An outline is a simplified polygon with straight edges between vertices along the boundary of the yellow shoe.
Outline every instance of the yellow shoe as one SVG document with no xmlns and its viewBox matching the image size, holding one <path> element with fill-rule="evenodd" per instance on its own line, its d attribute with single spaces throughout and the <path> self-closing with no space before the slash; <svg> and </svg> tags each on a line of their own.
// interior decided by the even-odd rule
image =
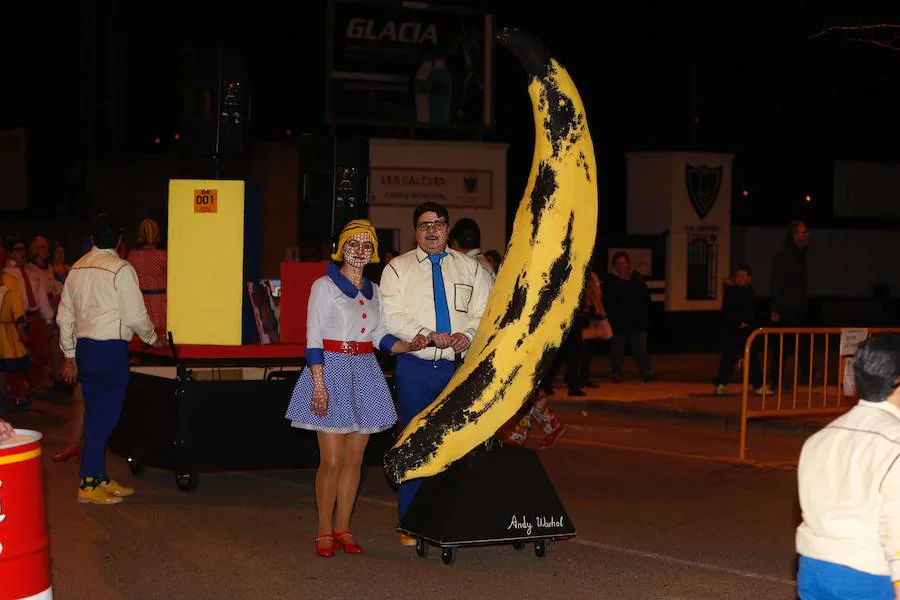
<svg viewBox="0 0 900 600">
<path fill-rule="evenodd" d="M 100 488 L 110 495 L 116 497 L 127 497 L 133 495 L 136 491 L 132 488 L 125 487 L 113 480 L 111 480 L 100 484 Z"/>
<path fill-rule="evenodd" d="M 400 544 L 408 547 L 412 546 L 416 546 L 417 541 L 415 537 L 404 534 L 401 533 L 399 537 Z"/>
<path fill-rule="evenodd" d="M 103 505 L 112 504 L 117 504 L 123 502 L 123 498 L 111 495 L 105 491 L 102 487 L 93 487 L 86 489 L 79 489 L 78 494 L 78 502 L 84 504 L 99 504 Z"/>
</svg>

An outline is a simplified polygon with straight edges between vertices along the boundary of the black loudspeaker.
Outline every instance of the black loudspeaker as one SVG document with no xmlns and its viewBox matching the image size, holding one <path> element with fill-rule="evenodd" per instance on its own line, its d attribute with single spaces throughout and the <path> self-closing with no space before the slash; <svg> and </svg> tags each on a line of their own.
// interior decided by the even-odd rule
<svg viewBox="0 0 900 600">
<path fill-rule="evenodd" d="M 243 57 L 235 51 L 219 49 L 189 49 L 182 52 L 182 87 L 183 91 L 182 132 L 182 146 L 188 155 L 199 157 L 217 157 L 238 156 L 242 154 L 245 146 L 245 135 L 249 122 L 250 92 Z"/>
<path fill-rule="evenodd" d="M 547 542 L 572 538 L 577 532 L 534 450 L 504 445 L 492 440 L 488 445 L 477 448 L 438 475 L 424 479 L 419 490 L 398 525 L 398 530 L 417 538 L 417 550 L 420 556 L 427 554 L 427 543 L 444 547 L 443 561 L 452 563 L 455 547 L 511 544 L 519 548 L 528 542 L 534 543 L 537 556 L 544 556 Z"/>
<path fill-rule="evenodd" d="M 330 242 L 336 242 L 339 232 L 348 221 L 367 217 L 368 179 L 369 174 L 368 155 L 368 140 L 359 137 L 330 135 L 316 136 L 308 135 L 301 138 L 300 165 L 299 238 L 301 245 L 318 245 Z"/>
</svg>

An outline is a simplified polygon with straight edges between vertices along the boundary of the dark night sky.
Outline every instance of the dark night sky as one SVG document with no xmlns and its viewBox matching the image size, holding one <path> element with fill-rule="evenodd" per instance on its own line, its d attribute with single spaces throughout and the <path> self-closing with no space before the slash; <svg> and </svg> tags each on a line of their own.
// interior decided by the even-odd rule
<svg viewBox="0 0 900 600">
<path fill-rule="evenodd" d="M 591 4 L 594 15 L 569 0 L 546 2 L 446 2 L 450 4 L 482 4 L 496 9 L 498 26 L 513 25 L 536 32 L 572 74 L 585 100 L 601 172 L 601 193 L 623 198 L 625 151 L 693 148 L 735 152 L 735 185 L 752 189 L 755 208 L 735 206 L 735 219 L 743 222 L 780 221 L 797 208 L 784 200 L 808 193 L 827 196 L 829 161 L 833 158 L 900 160 L 900 112 L 900 52 L 844 41 L 837 35 L 813 41 L 807 38 L 826 25 L 900 21 L 900 16 L 865 11 L 865 3 L 846 3 L 843 12 L 822 9 L 814 1 L 752 2 L 658 2 L 607 0 Z M 230 8 L 223 2 L 200 1 L 188 3 L 124 3 L 100 2 L 99 15 L 109 15 L 124 48 L 125 143 L 130 150 L 151 150 L 154 136 L 169 141 L 178 127 L 181 94 L 178 67 L 179 49 L 190 46 L 239 47 L 246 55 L 253 94 L 253 137 L 277 140 L 286 130 L 315 132 L 324 130 L 325 3 L 320 0 L 285 2 L 250 2 Z M 8 48 L 0 126 L 28 125 L 32 171 L 68 169 L 79 152 L 81 61 L 86 35 L 79 7 L 53 9 L 55 20 L 48 21 L 46 5 L 35 5 L 18 17 L 20 38 Z M 518 195 L 530 162 L 532 126 L 522 70 L 505 51 L 498 49 L 495 62 L 496 130 L 485 139 L 509 142 L 511 176 L 522 183 L 508 193 Z M 33 193 L 60 194 L 54 178 L 43 177 Z M 808 218 L 826 220 L 828 207 L 820 204 Z M 108 41 L 103 27 L 95 39 L 101 48 Z M 608 216 L 614 223 L 624 215 L 614 206 Z M 98 85 L 105 90 L 106 70 L 100 67 Z"/>
</svg>

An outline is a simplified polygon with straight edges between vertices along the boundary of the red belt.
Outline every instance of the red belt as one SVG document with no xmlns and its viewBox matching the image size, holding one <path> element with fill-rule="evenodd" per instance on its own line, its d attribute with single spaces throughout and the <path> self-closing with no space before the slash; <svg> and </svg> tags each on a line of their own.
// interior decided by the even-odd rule
<svg viewBox="0 0 900 600">
<path fill-rule="evenodd" d="M 374 348 L 372 342 L 368 341 L 363 342 L 330 340 L 326 339 L 323 342 L 323 351 L 354 355 L 372 353 Z"/>
</svg>

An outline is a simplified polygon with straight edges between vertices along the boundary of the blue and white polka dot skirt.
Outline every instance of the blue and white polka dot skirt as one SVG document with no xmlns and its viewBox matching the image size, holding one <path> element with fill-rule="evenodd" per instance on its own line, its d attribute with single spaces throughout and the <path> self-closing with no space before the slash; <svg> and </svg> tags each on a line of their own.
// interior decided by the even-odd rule
<svg viewBox="0 0 900 600">
<path fill-rule="evenodd" d="M 313 413 L 311 408 L 312 388 L 311 370 L 306 367 L 296 383 L 286 414 L 292 426 L 310 430 L 343 433 L 356 432 L 370 434 L 386 430 L 393 426 L 397 420 L 395 406 L 382 371 L 373 353 L 354 355 L 340 353 L 324 352 L 323 372 L 325 385 L 329 393 L 328 413 L 323 419 Z"/>
</svg>

